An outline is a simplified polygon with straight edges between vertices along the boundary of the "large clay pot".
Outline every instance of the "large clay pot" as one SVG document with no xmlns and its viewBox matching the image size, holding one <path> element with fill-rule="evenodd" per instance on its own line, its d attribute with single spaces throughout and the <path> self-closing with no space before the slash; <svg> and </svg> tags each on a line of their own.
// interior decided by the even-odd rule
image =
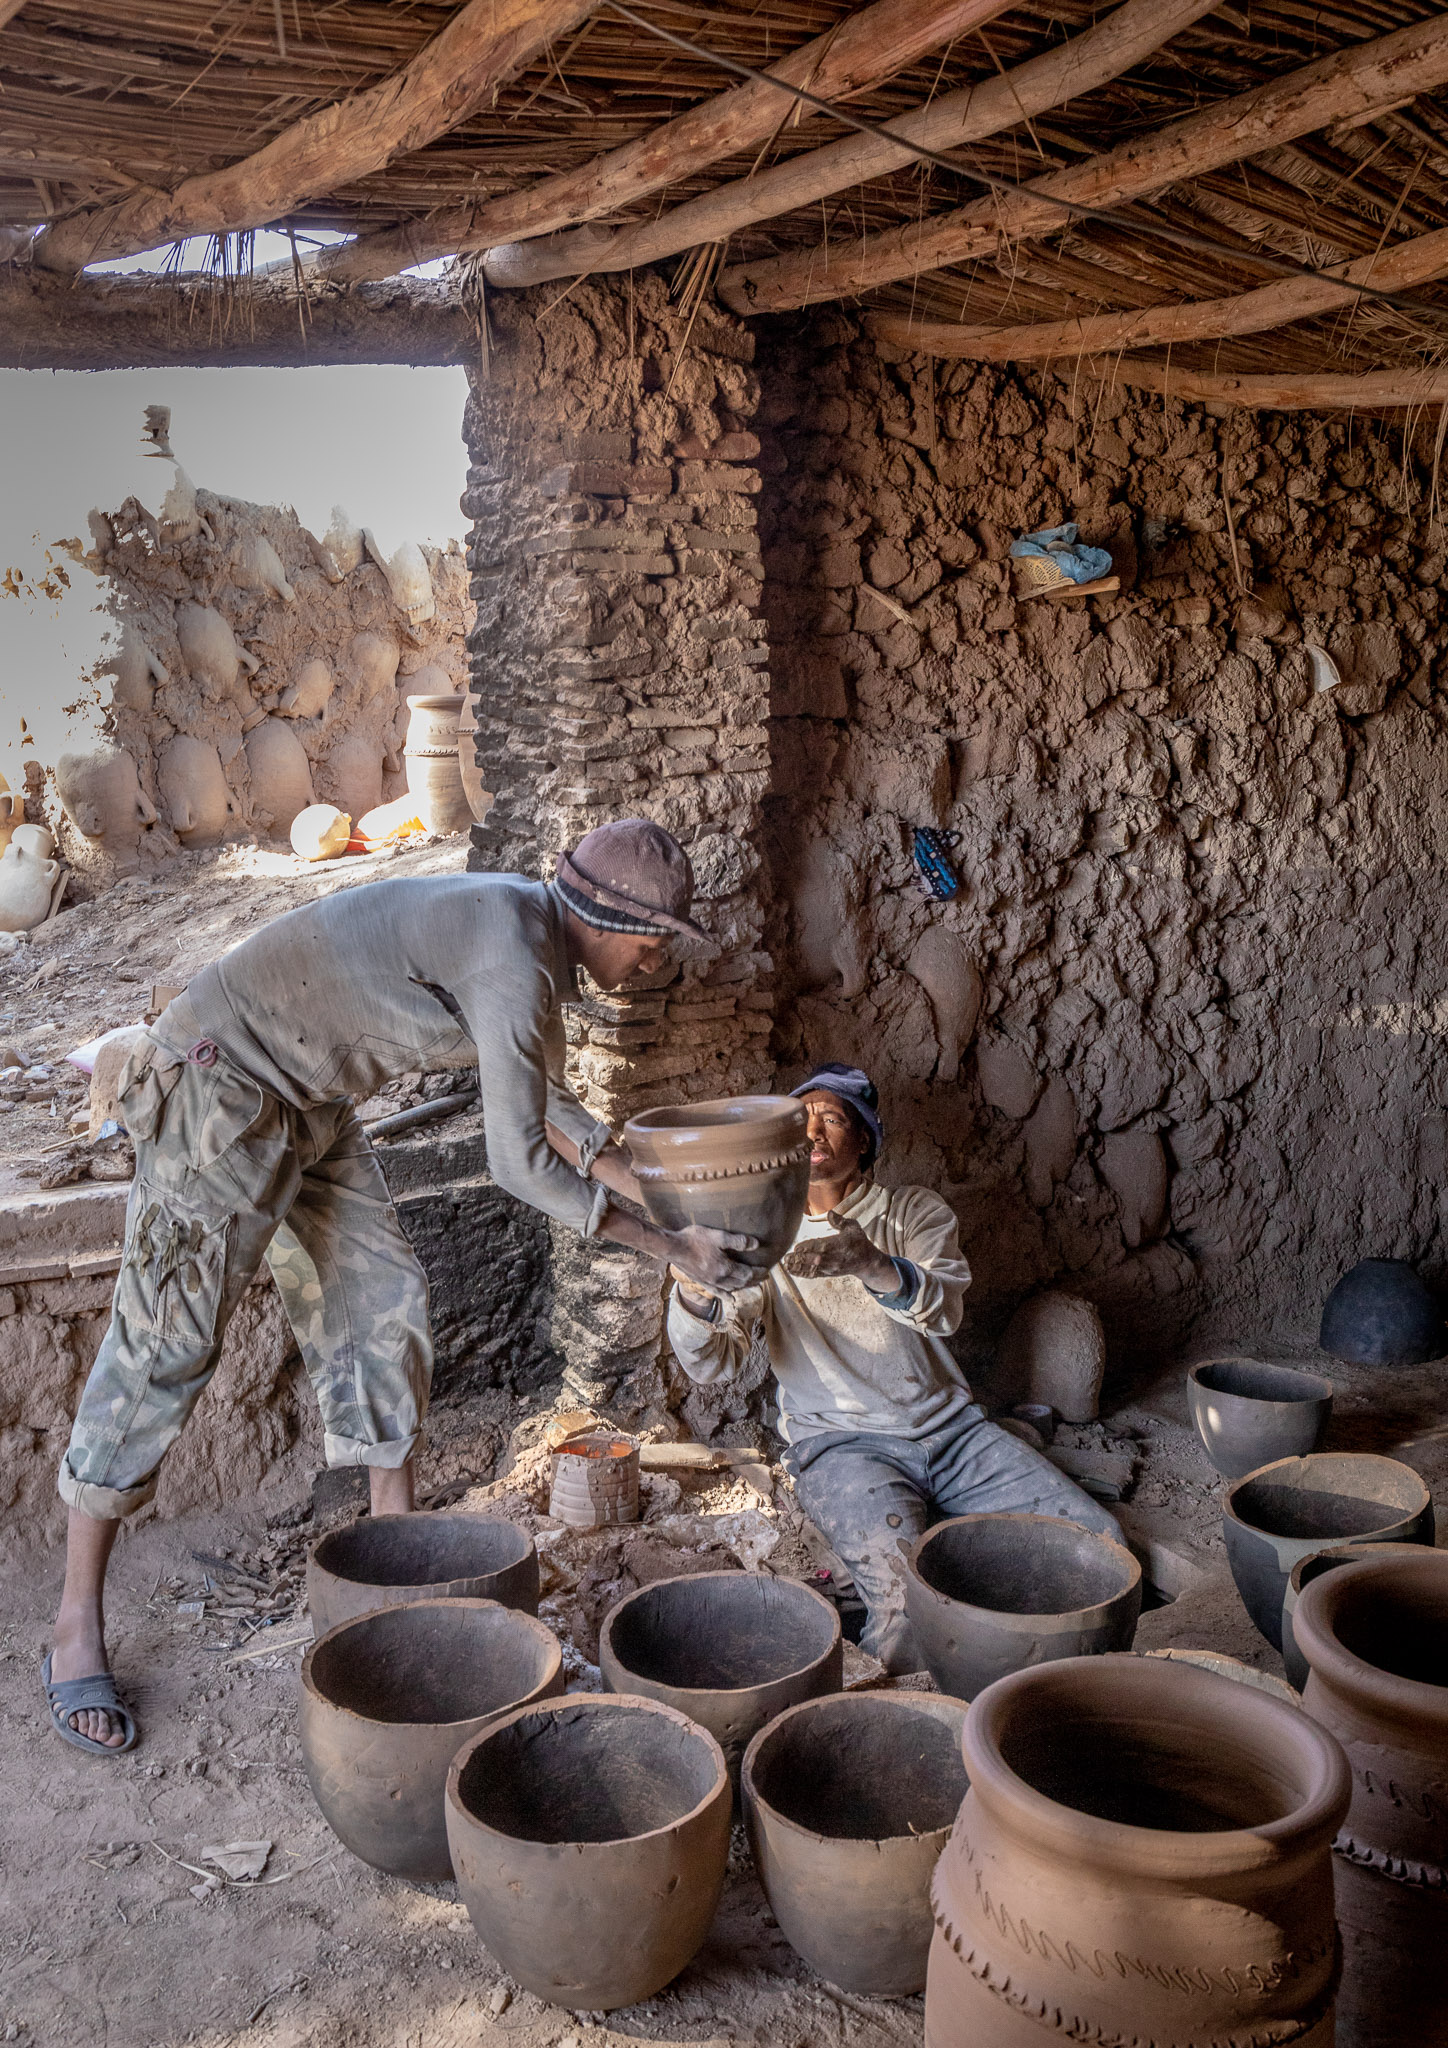
<svg viewBox="0 0 1448 2048">
<path fill-rule="evenodd" d="M 613 1692 L 642 1695 L 678 1709 L 710 1731 L 727 1759 L 731 1782 L 737 1785 L 742 1754 L 755 1733 L 789 1705 L 841 1690 L 843 1670 L 842 1633 L 835 1607 L 801 1582 L 762 1573 L 711 1572 L 660 1580 L 639 1589 L 610 1610 L 600 1633 L 599 1662 L 605 1686 Z"/>
<path fill-rule="evenodd" d="M 477 715 L 471 690 L 465 689 L 461 697 L 458 724 L 458 754 L 465 796 L 473 819 L 477 822 L 484 822 L 492 806 L 495 795 L 483 787 L 483 772 L 477 762 L 476 749 Z"/>
<path fill-rule="evenodd" d="M 652 1996 L 687 1964 L 706 1936 L 722 1887 L 729 1847 L 732 1802 L 724 1758 L 711 1735 L 678 1712 L 647 1699 L 580 1695 L 511 1714 L 472 1740 L 455 1759 L 448 1776 L 446 1798 L 448 1838 L 460 1895 L 485 1946 L 510 1977 L 543 2000 L 577 2010 L 610 2010 Z"/>
<path fill-rule="evenodd" d="M 937 1695 L 903 1692 L 846 1694 L 805 1702 L 784 1712 L 754 1736 L 744 1757 L 740 1784 L 751 1850 L 771 1910 L 790 1943 L 816 1973 L 844 1990 L 877 1995 L 906 1995 L 923 1990 L 932 1931 L 930 1881 L 968 1786 L 959 1750 L 966 1703 Z"/>
<path fill-rule="evenodd" d="M 1283 1602 L 1281 1654 L 1288 1682 L 1300 1695 L 1307 1683 L 1310 1667 L 1295 1638 L 1295 1613 L 1304 1587 L 1327 1571 L 1371 1557 L 1397 1554 L 1397 1544 L 1362 1543 L 1342 1545 L 1314 1552 L 1296 1562 L 1289 1575 Z"/>
<path fill-rule="evenodd" d="M 539 1595 L 538 1561 L 531 1537 L 512 1522 L 463 1513 L 434 1513 L 364 1517 L 321 1538 L 309 1554 L 307 1574 L 308 1605 L 319 1635 L 345 1620 L 374 1610 L 434 1598 L 480 1598 L 536 1615 Z"/>
<path fill-rule="evenodd" d="M 970 1788 L 933 1880 L 935 1921 L 926 1996 L 925 2048 L 1041 2048 L 1064 2041 L 1202 2048 L 1331 2047 L 1337 1950 L 1331 1891 L 1331 1840 L 1349 1804 L 1350 1780 L 1341 1748 L 1297 1708 L 1188 1665 L 1109 1655 L 1051 1664 L 1002 1679 L 972 1705 L 962 1744 Z"/>
<path fill-rule="evenodd" d="M 40 857 L 21 843 L 11 842 L 0 856 L 0 931 L 11 932 L 27 931 L 42 922 L 48 913 L 60 869 L 57 860 Z"/>
<path fill-rule="evenodd" d="M 1346 1539 L 1432 1544 L 1434 1535 L 1433 1509 L 1427 1486 L 1411 1466 L 1374 1454 L 1322 1453 L 1272 1462 L 1238 1481 L 1226 1493 L 1222 1523 L 1229 1562 L 1240 1596 L 1258 1630 L 1280 1650 L 1282 1609 L 1290 1571 L 1302 1557 Z"/>
<path fill-rule="evenodd" d="M 429 833 L 449 834 L 466 830 L 474 820 L 464 787 L 458 747 L 459 700 L 455 694 L 441 695 L 409 695 L 407 701 L 410 713 L 404 750 L 409 794 L 416 798 L 418 811 Z"/>
<path fill-rule="evenodd" d="M 1320 1348 L 1332 1355 L 1359 1364 L 1419 1364 L 1441 1356 L 1448 1342 L 1442 1306 L 1412 1266 L 1401 1260 L 1367 1259 L 1359 1262 L 1336 1283 L 1325 1303 L 1319 1338 Z"/>
<path fill-rule="evenodd" d="M 188 601 L 178 605 L 175 616 L 176 631 L 187 672 L 212 702 L 229 698 L 248 709 L 252 701 L 249 689 L 241 680 L 243 668 L 249 676 L 259 665 L 258 659 L 239 645 L 227 620 L 213 608 Z"/>
<path fill-rule="evenodd" d="M 1187 1374 L 1187 1395 L 1193 1419 L 1210 1460 L 1221 1474 L 1234 1480 L 1283 1457 L 1307 1455 L 1316 1448 L 1331 1416 L 1333 1392 L 1329 1379 L 1273 1363 L 1245 1358 L 1225 1357 L 1199 1362 Z"/>
<path fill-rule="evenodd" d="M 1302 1704 L 1344 1746 L 1352 1769 L 1352 1803 L 1335 1847 L 1337 1913 L 1344 1949 L 1338 2040 L 1341 2048 L 1437 2048 L 1448 2042 L 1448 1993 L 1443 1982 L 1448 1940 L 1448 1554 L 1398 1545 L 1395 1554 L 1366 1559 L 1322 1575 L 1304 1588 L 1295 1615 L 1296 1640 L 1311 1668 Z"/>
<path fill-rule="evenodd" d="M 204 847 L 219 843 L 226 829 L 230 813 L 230 793 L 217 748 L 187 734 L 178 733 L 164 743 L 158 758 L 158 784 L 170 822 L 178 838 L 188 847 Z"/>
<path fill-rule="evenodd" d="M 324 712 L 334 687 L 334 678 L 328 661 L 323 656 L 313 656 L 305 660 L 296 671 L 293 682 L 283 691 L 278 704 L 279 714 L 293 718 L 317 718 Z"/>
<path fill-rule="evenodd" d="M 334 1627 L 310 1648 L 302 1668 L 301 1737 L 303 1760 L 313 1795 L 335 1833 L 353 1853 L 372 1865 L 412 1879 L 442 1881 L 451 1877 L 443 1793 L 448 1769 L 461 1747 L 504 1711 L 563 1692 L 562 1650 L 545 1624 L 488 1600 L 430 1599 L 368 1613 Z"/>
<path fill-rule="evenodd" d="M 906 1607 L 928 1669 L 943 1692 L 969 1700 L 1007 1673 L 1054 1660 L 1130 1649 L 1141 1607 L 1142 1568 L 1126 1547 L 1064 1518 L 1033 1514 L 975 1514 L 940 1522 L 912 1545 L 905 1567 Z"/>
<path fill-rule="evenodd" d="M 762 1273 L 778 1262 L 793 1243 L 803 1216 L 808 1187 L 810 1150 L 806 1111 L 794 1097 L 744 1096 L 646 1111 L 626 1123 L 624 1137 L 649 1215 L 661 1228 L 673 1230 L 699 1224 L 755 1237 L 758 1249 L 737 1256 Z"/>
<path fill-rule="evenodd" d="M 381 744 L 359 731 L 343 731 L 318 767 L 315 785 L 323 799 L 333 801 L 354 820 L 378 807 L 382 800 L 383 766 Z"/>
<path fill-rule="evenodd" d="M 286 838 L 296 817 L 314 802 L 308 756 L 289 724 L 276 717 L 267 717 L 246 736 L 245 743 L 253 804 L 258 816 L 266 814 L 270 836 Z"/>
<path fill-rule="evenodd" d="M 141 831 L 156 822 L 157 812 L 141 790 L 135 760 L 128 751 L 102 742 L 88 752 L 60 754 L 55 765 L 56 788 L 65 813 L 76 830 L 110 856 L 119 872 L 133 871 L 138 865 L 137 849 Z"/>
</svg>

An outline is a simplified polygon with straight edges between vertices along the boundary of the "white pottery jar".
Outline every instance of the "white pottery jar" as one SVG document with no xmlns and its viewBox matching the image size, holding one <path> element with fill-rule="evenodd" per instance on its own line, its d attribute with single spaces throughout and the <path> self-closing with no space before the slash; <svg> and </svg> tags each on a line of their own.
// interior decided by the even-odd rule
<svg viewBox="0 0 1448 2048">
<path fill-rule="evenodd" d="M 53 859 L 43 859 L 13 842 L 0 857 L 0 930 L 10 932 L 27 931 L 46 918 L 59 871 L 59 863 Z"/>
<path fill-rule="evenodd" d="M 456 695 L 410 695 L 407 700 L 410 713 L 405 751 L 409 793 L 417 799 L 418 812 L 428 832 L 448 835 L 466 830 L 474 820 L 464 786 L 459 754 L 458 735 L 459 703 Z"/>
</svg>

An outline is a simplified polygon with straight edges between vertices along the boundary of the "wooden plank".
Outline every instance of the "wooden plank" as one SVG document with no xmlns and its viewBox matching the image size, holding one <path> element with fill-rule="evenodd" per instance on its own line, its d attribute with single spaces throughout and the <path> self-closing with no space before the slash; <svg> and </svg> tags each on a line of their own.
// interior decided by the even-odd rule
<svg viewBox="0 0 1448 2048">
<path fill-rule="evenodd" d="M 917 162 L 907 143 L 943 152 L 998 134 L 1111 82 L 1210 11 L 1218 0 L 1128 0 L 1104 21 L 1005 74 L 949 94 L 888 124 L 888 133 L 901 141 L 857 133 L 757 174 L 729 182 L 646 223 L 618 230 L 575 229 L 556 236 L 492 248 L 484 270 L 490 284 L 518 287 L 585 272 L 613 272 L 657 262 L 683 250 L 724 239 L 741 228 L 788 212 Z"/>
<path fill-rule="evenodd" d="M 1350 47 L 1027 186 L 1020 194 L 991 193 L 957 210 L 867 238 L 805 249 L 724 270 L 716 287 L 723 302 L 742 314 L 781 310 L 855 294 L 907 277 L 998 252 L 1006 241 L 1060 232 L 1069 222 L 1058 201 L 1104 209 L 1153 193 L 1352 116 L 1435 87 L 1448 79 L 1448 13 L 1439 13 L 1394 34 Z"/>
<path fill-rule="evenodd" d="M 307 198 L 347 185 L 418 149 L 464 120 L 496 85 L 511 77 L 590 12 L 596 0 L 470 0 L 405 68 L 375 86 L 298 121 L 253 154 L 220 170 L 188 177 L 172 192 L 144 188 L 115 202 L 68 217 L 38 236 L 31 259 L 38 266 L 68 275 L 89 263 L 141 252 L 192 235 L 225 233 L 259 226 L 286 215 Z"/>
<path fill-rule="evenodd" d="M 1235 375 L 1192 371 L 1166 361 L 1126 358 L 1087 358 L 1080 365 L 1081 373 L 1099 381 L 1122 384 L 1193 402 L 1220 402 L 1256 410 L 1367 410 L 1404 409 L 1448 403 L 1448 370 L 1426 369 L 1419 366 L 1359 374 L 1301 373 Z"/>
</svg>

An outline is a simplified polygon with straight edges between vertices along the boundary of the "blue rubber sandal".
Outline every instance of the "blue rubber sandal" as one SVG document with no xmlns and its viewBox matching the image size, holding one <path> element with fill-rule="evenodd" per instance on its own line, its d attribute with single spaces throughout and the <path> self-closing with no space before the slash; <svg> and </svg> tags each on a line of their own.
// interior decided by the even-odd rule
<svg viewBox="0 0 1448 2048">
<path fill-rule="evenodd" d="M 51 1678 L 51 1655 L 47 1655 L 42 1668 L 42 1678 L 49 1704 L 53 1728 L 66 1742 L 92 1754 L 109 1757 L 122 1755 L 134 1747 L 139 1737 L 133 1716 L 121 1700 L 112 1673 L 105 1672 L 67 1681 L 56 1681 Z M 69 1716 L 86 1710 L 103 1710 L 113 1715 L 124 1725 L 125 1739 L 120 1745 L 110 1745 L 85 1736 L 69 1725 Z"/>
</svg>

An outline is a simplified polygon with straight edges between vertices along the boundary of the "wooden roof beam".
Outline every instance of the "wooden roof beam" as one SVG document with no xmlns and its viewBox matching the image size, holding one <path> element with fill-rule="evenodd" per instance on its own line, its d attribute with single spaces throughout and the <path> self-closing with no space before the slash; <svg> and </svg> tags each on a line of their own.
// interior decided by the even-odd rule
<svg viewBox="0 0 1448 2048">
<path fill-rule="evenodd" d="M 306 265 L 310 273 L 342 283 L 377 278 L 440 256 L 473 251 L 571 226 L 634 202 L 689 174 L 767 141 L 789 118 L 810 119 L 814 111 L 766 82 L 750 81 L 696 106 L 631 143 L 491 201 L 441 211 L 426 219 L 317 253 Z M 769 78 L 800 86 L 825 99 L 844 99 L 872 86 L 1005 10 L 1012 0 L 875 0 L 771 67 Z"/>
<path fill-rule="evenodd" d="M 1185 343 L 1264 332 L 1351 303 L 1360 296 L 1356 287 L 1368 283 L 1381 290 L 1408 288 L 1448 274 L 1448 228 L 1420 236 L 1373 255 L 1338 264 L 1314 278 L 1291 278 L 1226 298 L 1157 306 L 1015 327 L 991 328 L 921 320 L 891 313 L 871 314 L 865 324 L 876 339 L 919 355 L 996 362 L 1073 358 L 1094 352 L 1158 343 Z"/>
<path fill-rule="evenodd" d="M 1164 360 L 1091 358 L 1081 364 L 1082 373 L 1096 380 L 1148 390 L 1188 402 L 1225 403 L 1251 410 L 1396 410 L 1448 403 L 1448 371 L 1414 367 L 1357 374 L 1300 373 L 1239 375 L 1191 371 Z"/>
<path fill-rule="evenodd" d="M 188 176 L 173 192 L 144 187 L 116 202 L 74 214 L 48 227 L 35 241 L 31 261 L 44 269 L 69 275 L 91 263 L 125 257 L 194 235 L 213 235 L 254 228 L 285 216 L 306 199 L 355 181 L 420 148 L 467 117 L 493 88 L 523 68 L 551 42 L 579 24 L 597 0 L 469 0 L 409 64 L 377 85 L 298 121 L 253 154 L 217 171 Z"/>
<path fill-rule="evenodd" d="M 1120 147 L 1035 181 L 1018 194 L 990 193 L 960 209 L 859 240 L 841 240 L 725 270 L 718 283 L 719 298 L 740 314 L 774 311 L 858 294 L 891 282 L 996 252 L 1004 242 L 1061 231 L 1071 219 L 1054 200 L 1105 209 L 1142 197 L 1363 111 L 1427 91 L 1448 79 L 1448 13 L 1441 13 L 1393 34 L 1349 47 Z"/>
<path fill-rule="evenodd" d="M 860 133 L 718 188 L 669 211 L 656 220 L 616 230 L 576 229 L 552 237 L 494 247 L 485 260 L 488 282 L 515 288 L 587 272 L 614 272 L 653 263 L 892 172 L 917 161 L 909 144 L 942 151 L 976 142 L 1094 90 L 1123 74 L 1215 7 L 1219 0 L 1127 0 L 1102 22 L 1006 73 L 947 95 L 886 125 L 900 143 Z"/>
</svg>

